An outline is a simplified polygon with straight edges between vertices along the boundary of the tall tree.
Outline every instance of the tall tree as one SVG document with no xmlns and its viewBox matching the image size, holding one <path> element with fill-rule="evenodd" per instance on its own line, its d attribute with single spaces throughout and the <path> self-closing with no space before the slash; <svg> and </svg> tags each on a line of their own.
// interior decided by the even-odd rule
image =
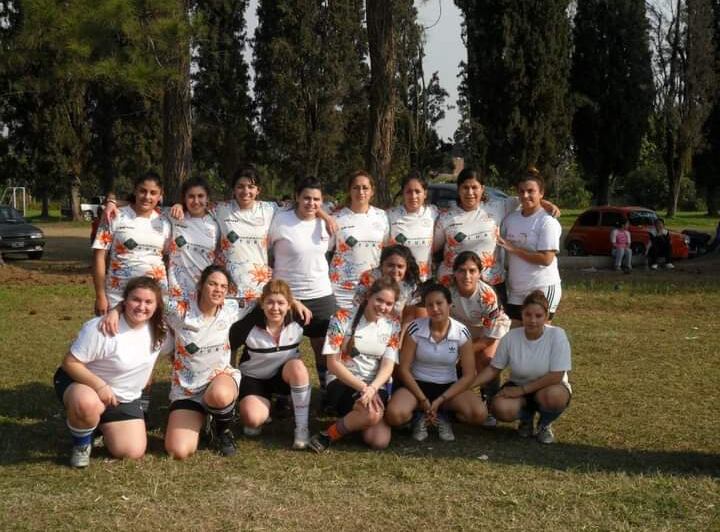
<svg viewBox="0 0 720 532">
<path fill-rule="evenodd" d="M 196 0 L 196 58 L 197 71 L 194 75 L 193 98 L 194 117 L 193 150 L 196 168 L 199 162 L 205 168 L 228 179 L 241 163 L 251 158 L 254 141 L 253 121 L 254 111 L 249 92 L 249 74 L 243 51 L 246 41 L 245 12 L 248 4 L 248 0 Z"/>
<path fill-rule="evenodd" d="M 286 181 L 310 174 L 323 177 L 332 184 L 338 179 L 337 159 L 353 110 L 346 106 L 357 96 L 356 89 L 365 85 L 362 48 L 359 44 L 362 28 L 362 2 L 358 0 L 347 2 L 319 2 L 315 0 L 289 1 L 265 1 L 258 3 L 258 27 L 256 31 L 254 57 L 256 102 L 260 113 L 259 122 L 267 161 Z"/>
<path fill-rule="evenodd" d="M 571 74 L 571 86 L 576 106 L 572 127 L 578 158 L 594 192 L 594 201 L 600 205 L 609 203 L 611 179 L 622 177 L 637 166 L 643 136 L 647 133 L 654 92 L 647 20 L 644 0 L 578 0 L 574 28 L 574 50 Z"/>
<path fill-rule="evenodd" d="M 513 0 L 455 0 L 464 14 L 464 33 L 468 55 L 465 77 L 465 96 L 472 116 L 475 150 L 483 167 L 494 167 L 501 176 L 511 181 L 530 164 L 538 165 L 549 176 L 568 145 L 570 124 L 568 86 L 570 32 L 568 14 L 569 0 L 549 0 L 542 2 L 517 2 Z"/>
<path fill-rule="evenodd" d="M 662 148 L 670 193 L 668 199 L 667 214 L 671 217 L 676 213 L 682 180 L 690 171 L 694 154 L 703 143 L 703 128 L 717 94 L 716 74 L 713 62 L 712 27 L 713 14 L 710 0 L 675 0 L 670 6 L 649 6 L 656 78 L 656 110 L 660 122 L 658 143 Z"/>
</svg>

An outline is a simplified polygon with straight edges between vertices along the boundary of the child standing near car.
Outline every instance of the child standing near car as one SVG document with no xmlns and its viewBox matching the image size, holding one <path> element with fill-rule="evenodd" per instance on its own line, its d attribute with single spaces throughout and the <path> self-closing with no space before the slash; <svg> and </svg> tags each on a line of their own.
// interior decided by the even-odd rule
<svg viewBox="0 0 720 532">
<path fill-rule="evenodd" d="M 614 269 L 619 272 L 622 266 L 624 273 L 630 273 L 632 269 L 631 235 L 629 229 L 629 223 L 627 219 L 616 221 L 616 227 L 612 231 L 610 235 L 610 240 L 613 247 L 612 254 L 614 258 Z M 625 265 L 622 264 L 625 260 Z"/>
</svg>

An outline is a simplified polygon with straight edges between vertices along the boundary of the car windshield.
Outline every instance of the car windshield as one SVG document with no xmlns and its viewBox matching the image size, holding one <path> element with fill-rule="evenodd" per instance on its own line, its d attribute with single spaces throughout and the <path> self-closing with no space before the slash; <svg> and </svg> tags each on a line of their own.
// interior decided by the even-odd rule
<svg viewBox="0 0 720 532">
<path fill-rule="evenodd" d="M 656 213 L 652 211 L 634 211 L 629 213 L 628 217 L 630 225 L 635 226 L 643 226 L 654 225 L 655 221 L 657 217 Z"/>
<path fill-rule="evenodd" d="M 18 211 L 11 207 L 7 206 L 0 206 L 0 223 L 22 223 L 25 221 Z"/>
</svg>

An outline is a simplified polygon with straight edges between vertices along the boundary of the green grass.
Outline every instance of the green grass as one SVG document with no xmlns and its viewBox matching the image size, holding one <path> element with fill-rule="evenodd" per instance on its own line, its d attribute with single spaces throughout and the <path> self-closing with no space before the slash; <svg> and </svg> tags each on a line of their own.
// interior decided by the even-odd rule
<svg viewBox="0 0 720 532">
<path fill-rule="evenodd" d="M 658 215 L 665 220 L 666 226 L 673 230 L 680 231 L 684 229 L 691 229 L 708 233 L 714 235 L 719 219 L 717 216 L 712 217 L 708 216 L 706 212 L 694 211 L 683 211 L 679 212 L 672 218 L 666 217 L 662 211 L 658 211 Z M 559 220 L 564 229 L 569 229 L 573 224 L 578 216 L 583 213 L 586 209 L 561 209 L 562 213 Z"/>
<path fill-rule="evenodd" d="M 115 461 L 98 451 L 86 471 L 75 471 L 66 466 L 69 440 L 50 379 L 78 328 L 92 313 L 92 287 L 72 285 L 0 287 L 0 435 L 0 515 L 6 529 L 110 529 L 131 526 L 135 529 L 350 530 L 400 529 L 653 530 L 720 530 L 720 425 L 717 414 L 720 374 L 718 359 L 720 281 L 678 286 L 631 280 L 617 287 L 613 282 L 579 281 L 567 286 L 556 323 L 567 330 L 573 346 L 573 401 L 556 425 L 557 445 L 544 447 L 532 441 L 520 440 L 508 425 L 491 430 L 456 426 L 456 443 L 440 444 L 433 435 L 424 445 L 413 442 L 406 433 L 396 434 L 388 451 L 372 453 L 350 437 L 323 456 L 289 450 L 292 432 L 290 420 L 275 420 L 257 440 L 238 438 L 239 453 L 232 459 L 223 459 L 206 449 L 182 464 L 163 456 L 161 428 L 152 430 L 149 454 L 139 463 Z M 160 428 L 167 414 L 167 362 L 157 367 L 152 420 Z M 317 430 L 328 420 L 311 420 Z"/>
</svg>

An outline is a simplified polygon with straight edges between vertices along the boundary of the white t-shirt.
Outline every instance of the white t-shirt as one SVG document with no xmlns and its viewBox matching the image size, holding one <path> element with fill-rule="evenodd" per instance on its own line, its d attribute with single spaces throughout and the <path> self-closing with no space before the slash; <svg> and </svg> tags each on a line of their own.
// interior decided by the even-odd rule
<svg viewBox="0 0 720 532">
<path fill-rule="evenodd" d="M 419 302 L 419 298 L 416 294 L 417 288 L 415 284 L 407 282 L 403 280 L 399 284 L 400 290 L 400 294 L 393 308 L 394 317 L 400 318 L 406 305 L 414 305 Z M 367 293 L 376 280 L 382 278 L 382 273 L 380 268 L 376 268 L 362 273 L 359 282 L 356 288 L 352 306 L 356 308 L 363 302 Z"/>
<path fill-rule="evenodd" d="M 119 320 L 119 333 L 114 336 L 105 336 L 97 328 L 102 317 L 94 318 L 85 323 L 70 348 L 70 352 L 92 372 L 108 384 L 119 402 L 126 403 L 139 398 L 150 377 L 158 355 L 171 352 L 173 344 L 172 335 L 168 334 L 161 347 L 154 349 L 150 327 L 147 323 L 136 329 L 130 328 L 122 314 Z"/>
<path fill-rule="evenodd" d="M 175 352 L 173 362 L 170 397 L 171 401 L 190 397 L 203 391 L 217 374 L 227 374 L 240 383 L 240 372 L 230 365 L 231 352 L 229 338 L 229 331 L 231 326 L 246 315 L 248 311 L 247 307 L 241 308 L 236 300 L 227 299 L 222 306 L 213 317 L 205 317 L 194 300 L 183 300 L 171 299 L 166 310 L 166 318 L 175 335 Z"/>
<path fill-rule="evenodd" d="M 109 267 L 106 275 L 105 288 L 110 307 L 116 306 L 122 299 L 122 293 L 128 281 L 132 278 L 146 276 L 156 280 L 165 295 L 168 289 L 166 270 L 162 255 L 167 251 L 171 233 L 170 223 L 154 210 L 149 217 L 139 217 L 131 206 L 125 206 L 118 209 L 117 214 L 108 224 L 101 223 L 92 246 L 93 249 L 109 250 Z"/>
<path fill-rule="evenodd" d="M 243 375 L 249 376 L 258 379 L 269 379 L 282 369 L 285 363 L 293 359 L 300 358 L 299 346 L 303 338 L 303 327 L 296 322 L 291 322 L 282 329 L 278 344 L 263 326 L 254 326 L 245 342 L 245 347 L 239 368 Z"/>
<path fill-rule="evenodd" d="M 187 214 L 183 220 L 177 220 L 172 217 L 168 218 L 172 228 L 172 237 L 169 245 L 168 268 L 169 298 L 178 299 L 196 300 L 197 292 L 197 284 L 203 270 L 214 263 L 216 251 L 219 240 L 219 228 L 213 216 L 192 217 Z"/>
<path fill-rule="evenodd" d="M 519 385 L 524 385 L 537 379 L 551 372 L 564 372 L 562 382 L 570 389 L 567 372 L 571 370 L 571 352 L 570 345 L 565 332 L 562 328 L 546 325 L 542 336 L 536 340 L 527 340 L 523 327 L 510 330 L 501 340 L 491 365 L 500 370 L 509 367 L 511 371 L 510 380 Z"/>
<path fill-rule="evenodd" d="M 376 376 L 383 358 L 387 358 L 397 364 L 399 360 L 398 354 L 400 333 L 400 322 L 396 319 L 381 317 L 376 322 L 368 322 L 363 315 L 359 321 L 354 334 L 354 348 L 352 353 L 345 352 L 350 338 L 354 314 L 358 309 L 351 313 L 344 309 L 339 309 L 335 316 L 331 318 L 322 352 L 325 355 L 341 355 L 341 361 L 353 375 L 367 383 L 371 382 Z M 326 379 L 328 383 L 337 378 L 329 372 Z"/>
<path fill-rule="evenodd" d="M 518 198 L 511 197 L 503 200 L 490 200 L 482 203 L 475 209 L 467 211 L 456 205 L 439 215 L 434 234 L 435 246 L 444 245 L 443 261 L 438 268 L 437 276 L 439 281 L 447 286 L 451 282 L 453 262 L 462 251 L 473 251 L 480 257 L 483 267 L 481 271 L 481 279 L 492 286 L 504 282 L 503 250 L 497 245 L 497 238 L 503 219 L 518 207 Z"/>
<path fill-rule="evenodd" d="M 536 251 L 560 250 L 560 239 L 562 230 L 559 222 L 544 210 L 540 209 L 530 216 L 523 216 L 520 211 L 513 212 L 505 220 L 503 224 L 503 232 L 505 239 L 514 245 L 527 250 Z M 532 291 L 560 283 L 560 278 L 556 255 L 549 266 L 533 264 L 513 253 L 508 253 L 508 293 L 513 297 L 508 299 L 510 304 L 522 304 L 524 297 Z"/>
<path fill-rule="evenodd" d="M 457 365 L 460 354 L 460 348 L 471 339 L 469 329 L 456 320 L 450 318 L 450 324 L 447 334 L 441 341 L 437 342 L 432 338 L 430 327 L 430 318 L 415 319 L 407 328 L 407 334 L 416 342 L 415 358 L 411 367 L 411 372 L 415 380 L 439 384 L 451 383 L 457 381 Z"/>
<path fill-rule="evenodd" d="M 332 294 L 332 288 L 329 277 L 329 268 L 326 255 L 329 249 L 330 237 L 323 220 L 317 218 L 310 220 L 300 220 L 294 210 L 277 212 L 272 222 L 268 236 L 269 246 L 273 248 L 274 264 L 273 263 L 274 276 L 287 282 L 295 298 L 303 300 L 324 297 Z"/>
<path fill-rule="evenodd" d="M 420 280 L 425 281 L 432 275 L 432 253 L 434 226 L 438 216 L 438 208 L 434 205 L 424 205 L 416 213 L 410 213 L 401 205 L 390 209 L 387 212 L 389 222 L 390 234 L 388 245 L 399 244 L 408 248 L 414 256 L 420 271 Z"/>
<path fill-rule="evenodd" d="M 234 199 L 217 204 L 214 211 L 215 217 L 220 229 L 220 253 L 217 261 L 225 266 L 233 281 L 231 295 L 241 299 L 246 303 L 252 303 L 259 297 L 265 284 L 270 280 L 272 273 L 268 265 L 268 251 L 267 238 L 272 219 L 279 206 L 273 202 L 256 201 L 252 209 L 241 209 L 236 201 Z"/>
<path fill-rule="evenodd" d="M 482 337 L 500 339 L 507 333 L 512 322 L 499 305 L 497 294 L 493 288 L 479 279 L 476 289 L 472 295 L 468 297 L 462 296 L 454 283 L 450 287 L 452 299 L 451 316 L 467 326 L 473 338 Z"/>
<path fill-rule="evenodd" d="M 389 233 L 389 225 L 387 216 L 383 210 L 370 206 L 367 213 L 356 213 L 346 206 L 335 214 L 335 219 L 339 229 L 333 236 L 330 247 L 335 249 L 330 266 L 330 278 L 338 306 L 347 309 L 351 309 L 356 286 L 362 273 L 379 265 L 383 242 L 387 240 Z"/>
</svg>

